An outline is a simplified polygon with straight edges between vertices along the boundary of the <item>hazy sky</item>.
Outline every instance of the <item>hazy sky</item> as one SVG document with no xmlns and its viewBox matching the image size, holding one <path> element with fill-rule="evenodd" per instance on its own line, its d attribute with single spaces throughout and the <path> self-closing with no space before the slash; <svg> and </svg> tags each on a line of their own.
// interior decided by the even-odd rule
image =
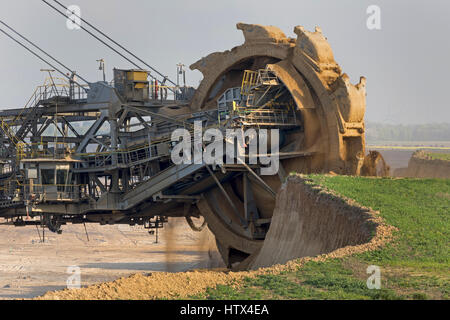
<svg viewBox="0 0 450 320">
<path fill-rule="evenodd" d="M 413 1 L 409 0 L 275 0 L 192 0 L 188 1 L 116 0 L 59 0 L 67 6 L 74 4 L 81 6 L 82 16 L 172 79 L 176 79 L 176 64 L 180 62 L 189 65 L 211 52 L 227 50 L 243 43 L 243 34 L 234 26 L 239 22 L 278 26 L 289 36 L 294 37 L 294 26 L 301 25 L 312 31 L 315 26 L 320 26 L 331 44 L 336 60 L 355 84 L 361 75 L 367 76 L 367 105 L 366 120 L 393 123 L 415 123 L 450 122 L 449 94 L 450 78 L 450 0 Z M 91 81 L 102 80 L 96 59 L 105 58 L 108 70 L 107 77 L 111 80 L 113 67 L 130 68 L 130 64 L 105 47 L 82 30 L 68 30 L 65 19 L 38 0 L 0 0 L 1 7 L 0 20 L 9 24 L 47 50 L 53 55 Z M 41 84 L 45 76 L 40 70 L 46 65 L 0 33 L 0 108 L 20 107 L 24 105 L 37 85 Z M 381 8 L 381 30 L 368 30 L 366 26 L 366 8 L 373 3 Z M 188 71 L 187 77 L 190 84 L 197 86 L 202 75 L 197 71 Z"/>
</svg>

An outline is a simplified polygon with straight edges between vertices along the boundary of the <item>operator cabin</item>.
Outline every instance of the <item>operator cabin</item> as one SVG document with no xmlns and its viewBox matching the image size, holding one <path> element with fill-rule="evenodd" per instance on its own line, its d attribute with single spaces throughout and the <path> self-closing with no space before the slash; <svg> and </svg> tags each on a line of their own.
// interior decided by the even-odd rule
<svg viewBox="0 0 450 320">
<path fill-rule="evenodd" d="M 75 164 L 81 161 L 68 157 L 61 159 L 38 158 L 30 159 L 22 159 L 20 162 L 21 169 L 25 171 L 26 184 L 24 190 L 24 198 L 41 202 L 72 202 L 80 200 L 80 188 L 76 185 L 72 174 Z"/>
</svg>

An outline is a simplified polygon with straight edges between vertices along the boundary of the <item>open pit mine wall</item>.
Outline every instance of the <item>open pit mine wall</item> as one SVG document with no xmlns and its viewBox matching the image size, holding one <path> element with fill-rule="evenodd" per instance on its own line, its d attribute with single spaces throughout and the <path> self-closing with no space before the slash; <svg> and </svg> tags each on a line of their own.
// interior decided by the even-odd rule
<svg viewBox="0 0 450 320">
<path fill-rule="evenodd" d="M 300 176 L 290 176 L 282 186 L 278 193 L 270 229 L 259 253 L 250 265 L 252 269 L 271 266 L 275 264 L 283 264 L 291 260 L 298 258 L 323 254 L 332 252 L 340 248 L 351 246 L 355 246 L 369 242 L 372 236 L 379 225 L 370 209 L 351 204 L 347 201 L 320 188 L 309 183 L 307 179 Z"/>
<path fill-rule="evenodd" d="M 424 178 L 435 178 L 450 179 L 450 161 L 443 160 L 437 159 L 433 159 L 424 152 L 422 151 L 418 151 L 414 153 L 409 161 L 407 168 L 401 168 L 394 171 L 394 176 L 399 177 Z"/>
</svg>

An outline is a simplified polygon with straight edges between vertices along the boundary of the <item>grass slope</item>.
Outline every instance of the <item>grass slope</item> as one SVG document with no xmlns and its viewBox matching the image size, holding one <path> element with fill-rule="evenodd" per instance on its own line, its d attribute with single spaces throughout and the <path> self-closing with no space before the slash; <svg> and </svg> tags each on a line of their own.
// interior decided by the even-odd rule
<svg viewBox="0 0 450 320">
<path fill-rule="evenodd" d="M 450 180 L 430 179 L 394 179 L 388 178 L 378 179 L 358 177 L 310 175 L 314 182 L 355 200 L 362 205 L 378 210 L 386 222 L 398 228 L 395 240 L 382 249 L 339 259 L 331 259 L 324 262 L 309 262 L 295 272 L 287 272 L 277 275 L 266 275 L 247 279 L 236 289 L 229 286 L 220 285 L 192 298 L 197 299 L 449 299 L 450 291 L 450 254 L 449 250 L 450 228 L 449 214 L 450 210 Z M 381 290 L 368 290 L 366 282 L 369 275 L 366 271 L 369 265 L 378 265 L 381 269 Z"/>
<path fill-rule="evenodd" d="M 432 153 L 428 152 L 427 154 L 433 159 L 443 160 L 450 161 L 450 153 Z"/>
</svg>

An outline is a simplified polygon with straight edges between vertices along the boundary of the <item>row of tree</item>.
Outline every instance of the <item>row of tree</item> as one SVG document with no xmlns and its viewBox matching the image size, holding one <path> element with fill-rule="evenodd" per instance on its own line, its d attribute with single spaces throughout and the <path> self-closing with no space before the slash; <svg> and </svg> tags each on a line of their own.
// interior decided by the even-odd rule
<svg viewBox="0 0 450 320">
<path fill-rule="evenodd" d="M 366 122 L 366 140 L 369 141 L 450 141 L 450 123 L 423 124 L 415 125 L 399 125 L 387 124 L 372 122 Z"/>
</svg>

